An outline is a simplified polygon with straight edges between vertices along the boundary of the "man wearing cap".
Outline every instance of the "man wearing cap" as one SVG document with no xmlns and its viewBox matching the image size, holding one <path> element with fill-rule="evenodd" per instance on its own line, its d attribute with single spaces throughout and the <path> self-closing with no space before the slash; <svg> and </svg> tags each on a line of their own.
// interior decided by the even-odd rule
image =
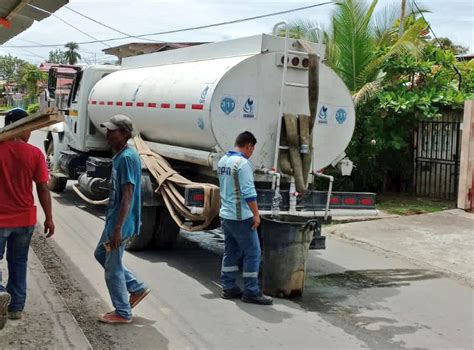
<svg viewBox="0 0 474 350">
<path fill-rule="evenodd" d="M 0 179 L 2 183 L 0 187 L 0 260 L 2 260 L 5 252 L 8 263 L 8 280 L 6 288 L 0 283 L 0 330 L 4 327 L 7 319 L 20 319 L 25 305 L 27 288 L 26 280 L 28 252 L 32 235 L 37 219 L 32 190 L 35 181 L 38 198 L 45 215 L 44 230 L 46 237 L 52 237 L 55 229 L 52 217 L 51 198 L 47 184 L 49 177 L 44 155 L 39 148 L 27 143 L 32 132 L 26 131 L 17 137 L 0 143 Z M 18 107 L 6 113 L 5 120 L 5 125 L 11 124 L 28 116 L 27 112 Z"/>
<path fill-rule="evenodd" d="M 132 322 L 132 310 L 150 291 L 142 282 L 138 281 L 134 275 L 123 265 L 122 260 L 126 241 L 134 235 L 139 233 L 141 222 L 141 163 L 138 154 L 126 144 L 132 135 L 133 129 L 132 121 L 124 115 L 115 115 L 109 121 L 100 125 L 107 129 L 106 135 L 107 140 L 115 154 L 113 158 L 110 196 L 107 211 L 105 227 L 94 254 L 98 262 L 104 267 L 106 284 L 115 310 L 99 316 L 99 321 L 112 324 Z"/>
</svg>

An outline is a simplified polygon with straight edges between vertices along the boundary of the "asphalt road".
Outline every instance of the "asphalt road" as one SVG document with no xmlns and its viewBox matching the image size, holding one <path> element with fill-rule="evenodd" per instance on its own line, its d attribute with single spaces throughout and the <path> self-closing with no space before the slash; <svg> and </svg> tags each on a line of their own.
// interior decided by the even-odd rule
<svg viewBox="0 0 474 350">
<path fill-rule="evenodd" d="M 60 258 L 61 263 L 85 297 L 80 298 L 89 326 L 95 329 L 91 336 L 104 336 L 114 346 L 123 348 L 186 349 L 244 349 L 395 348 L 473 348 L 473 292 L 471 288 L 423 265 L 416 265 L 395 255 L 329 236 L 326 251 L 310 251 L 305 293 L 303 297 L 291 300 L 277 299 L 272 307 L 257 306 L 220 299 L 219 274 L 222 246 L 220 232 L 182 234 L 175 251 L 149 251 L 125 255 L 125 264 L 149 285 L 153 292 L 135 309 L 135 324 L 116 327 L 97 324 L 91 312 L 110 312 L 110 304 L 101 266 L 94 260 L 93 252 L 104 225 L 104 208 L 86 205 L 68 187 L 62 195 L 53 194 L 53 204 L 57 233 L 50 243 Z M 35 131 L 30 142 L 41 147 L 44 133 Z"/>
</svg>

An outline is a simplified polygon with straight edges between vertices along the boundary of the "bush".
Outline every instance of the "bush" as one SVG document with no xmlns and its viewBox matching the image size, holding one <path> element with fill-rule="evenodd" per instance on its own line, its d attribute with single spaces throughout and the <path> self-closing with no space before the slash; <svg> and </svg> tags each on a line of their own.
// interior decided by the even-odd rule
<svg viewBox="0 0 474 350">
<path fill-rule="evenodd" d="M 39 110 L 39 104 L 37 103 L 33 103 L 35 104 L 31 104 L 27 107 L 27 111 L 29 114 L 33 114 L 38 112 Z"/>
</svg>

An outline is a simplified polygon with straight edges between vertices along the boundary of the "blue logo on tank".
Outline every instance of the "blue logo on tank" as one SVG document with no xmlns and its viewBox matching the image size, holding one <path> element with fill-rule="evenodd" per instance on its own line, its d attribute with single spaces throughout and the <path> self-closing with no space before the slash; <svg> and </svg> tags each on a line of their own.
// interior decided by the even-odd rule
<svg viewBox="0 0 474 350">
<path fill-rule="evenodd" d="M 235 100 L 229 97 L 224 97 L 226 98 L 223 98 L 220 104 L 221 109 L 224 113 L 228 115 L 232 113 L 234 111 L 235 107 Z"/>
<path fill-rule="evenodd" d="M 339 124 L 343 124 L 347 118 L 347 112 L 342 108 L 341 108 L 336 111 L 336 120 Z"/>
<path fill-rule="evenodd" d="M 198 120 L 198 125 L 199 129 L 203 130 L 205 126 L 204 121 L 205 120 L 201 117 L 199 117 Z"/>
<path fill-rule="evenodd" d="M 327 107 L 323 105 L 320 110 L 319 115 L 319 119 L 323 119 L 323 120 L 327 119 L 328 113 L 328 109 Z"/>
<path fill-rule="evenodd" d="M 209 90 L 209 86 L 206 86 L 203 90 L 201 94 L 200 101 L 200 102 L 202 105 L 205 101 L 207 94 Z"/>
<path fill-rule="evenodd" d="M 249 98 L 248 98 L 245 103 L 243 110 L 246 113 L 253 113 L 254 105 L 254 101 Z"/>
</svg>

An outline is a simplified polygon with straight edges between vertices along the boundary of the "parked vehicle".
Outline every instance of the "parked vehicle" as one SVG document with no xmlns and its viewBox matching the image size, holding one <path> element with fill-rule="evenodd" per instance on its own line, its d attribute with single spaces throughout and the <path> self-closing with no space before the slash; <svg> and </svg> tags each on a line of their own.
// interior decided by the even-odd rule
<svg viewBox="0 0 474 350">
<path fill-rule="evenodd" d="M 64 191 L 68 180 L 77 180 L 82 193 L 89 198 L 99 201 L 107 196 L 111 162 L 111 153 L 100 125 L 116 114 L 124 114 L 132 119 L 137 129 L 150 148 L 167 159 L 176 170 L 192 180 L 217 183 L 216 165 L 221 155 L 232 148 L 236 135 L 246 129 L 255 134 L 258 141 L 252 161 L 254 167 L 259 207 L 262 214 L 271 214 L 277 210 L 282 214 L 309 217 L 330 217 L 334 215 L 375 214 L 375 195 L 371 193 L 332 193 L 331 189 L 319 191 L 305 189 L 298 192 L 294 177 L 282 169 L 281 157 L 291 149 L 286 140 L 283 115 L 310 115 L 308 78 L 309 54 L 298 41 L 264 34 L 250 37 L 125 58 L 121 66 L 99 65 L 89 66 L 76 73 L 65 116 L 65 123 L 50 128 L 45 143 L 51 175 L 50 189 L 57 192 Z M 324 62 L 324 45 L 309 44 L 313 51 L 319 55 L 319 91 L 312 137 L 312 144 L 301 146 L 301 153 L 311 155 L 306 184 L 311 184 L 315 176 L 326 176 L 320 171 L 329 166 L 336 166 L 346 175 L 350 174 L 353 165 L 344 152 L 353 134 L 356 117 L 351 95 L 341 79 Z M 142 232 L 132 249 L 143 248 L 152 241 L 171 246 L 180 231 L 154 190 L 157 186 L 144 168 L 143 177 L 143 224 Z M 190 191 L 186 193 L 187 205 L 198 210 L 202 202 L 202 193 Z M 50 84 L 50 94 L 54 97 L 54 84 Z"/>
</svg>

